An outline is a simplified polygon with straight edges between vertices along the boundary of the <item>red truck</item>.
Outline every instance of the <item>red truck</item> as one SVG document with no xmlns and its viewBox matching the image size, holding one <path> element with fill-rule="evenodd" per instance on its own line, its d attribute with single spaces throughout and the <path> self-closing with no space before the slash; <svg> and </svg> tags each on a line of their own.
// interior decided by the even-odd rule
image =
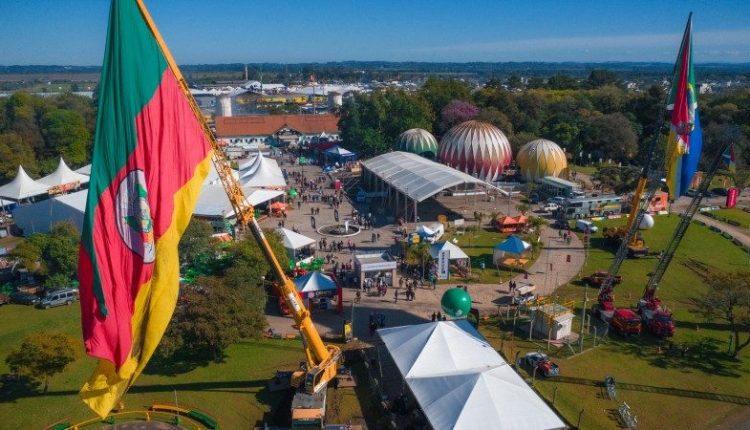
<svg viewBox="0 0 750 430">
<path fill-rule="evenodd" d="M 641 318 L 637 313 L 630 309 L 625 308 L 621 308 L 615 310 L 610 323 L 611 327 L 619 334 L 623 336 L 640 335 L 642 329 Z"/>
</svg>

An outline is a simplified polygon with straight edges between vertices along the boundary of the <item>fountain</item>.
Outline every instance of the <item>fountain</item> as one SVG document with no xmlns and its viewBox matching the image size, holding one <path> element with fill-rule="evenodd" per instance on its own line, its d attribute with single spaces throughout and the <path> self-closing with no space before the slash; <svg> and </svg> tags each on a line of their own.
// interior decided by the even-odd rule
<svg viewBox="0 0 750 430">
<path fill-rule="evenodd" d="M 324 225 L 317 229 L 318 233 L 324 236 L 333 237 L 349 237 L 354 236 L 360 233 L 361 229 L 360 227 L 354 225 L 350 225 L 348 219 L 344 224 Z"/>
</svg>

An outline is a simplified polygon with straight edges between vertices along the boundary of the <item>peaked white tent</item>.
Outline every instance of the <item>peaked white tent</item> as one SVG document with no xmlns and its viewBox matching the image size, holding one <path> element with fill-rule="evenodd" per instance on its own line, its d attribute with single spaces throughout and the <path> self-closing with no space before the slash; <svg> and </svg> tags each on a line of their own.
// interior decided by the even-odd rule
<svg viewBox="0 0 750 430">
<path fill-rule="evenodd" d="M 52 173 L 38 180 L 37 182 L 44 184 L 50 187 L 62 186 L 68 184 L 72 184 L 77 182 L 81 184 L 88 183 L 90 179 L 88 175 L 75 172 L 67 166 L 62 157 L 60 157 L 57 169 Z"/>
<path fill-rule="evenodd" d="M 456 320 L 382 329 L 378 333 L 433 428 L 437 430 L 448 429 L 460 430 L 467 429 L 507 430 L 526 429 L 565 429 L 565 424 L 476 330 L 465 320 Z"/>
<path fill-rule="evenodd" d="M 337 291 L 337 286 L 331 277 L 320 272 L 314 271 L 295 280 L 295 284 L 299 293 L 312 293 L 324 291 Z"/>
<path fill-rule="evenodd" d="M 75 170 L 75 172 L 86 175 L 90 176 L 91 174 L 91 163 L 80 168 Z"/>
<path fill-rule="evenodd" d="M 461 259 L 469 259 L 469 256 L 465 253 L 456 245 L 449 241 L 440 242 L 433 244 L 430 248 L 430 254 L 433 258 L 437 259 L 441 251 L 448 250 L 450 260 Z"/>
<path fill-rule="evenodd" d="M 39 195 L 47 194 L 48 186 L 33 180 L 25 171 L 22 166 L 19 166 L 16 177 L 9 183 L 0 187 L 0 197 L 13 200 L 18 201 Z"/>
<path fill-rule="evenodd" d="M 244 187 L 286 187 L 286 182 L 283 173 L 275 160 L 263 156 L 259 153 L 253 158 L 240 166 L 239 175 L 240 184 Z"/>
<path fill-rule="evenodd" d="M 290 258 L 295 258 L 297 250 L 313 245 L 317 242 L 313 239 L 288 229 L 282 227 L 277 229 L 277 232 L 281 235 L 283 246 L 285 247 Z"/>
</svg>

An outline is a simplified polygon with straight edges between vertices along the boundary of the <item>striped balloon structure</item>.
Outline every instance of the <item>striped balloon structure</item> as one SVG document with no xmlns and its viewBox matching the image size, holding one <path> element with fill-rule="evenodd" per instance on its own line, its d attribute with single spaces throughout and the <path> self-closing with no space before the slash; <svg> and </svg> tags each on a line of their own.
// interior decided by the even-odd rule
<svg viewBox="0 0 750 430">
<path fill-rule="evenodd" d="M 516 157 L 516 161 L 520 168 L 522 175 L 527 181 L 531 181 L 548 176 L 553 176 L 557 177 L 567 166 L 567 161 L 564 151 L 555 143 L 549 140 L 543 139 L 538 139 L 527 143 L 520 148 Z"/>
<path fill-rule="evenodd" d="M 420 128 L 414 128 L 406 131 L 399 135 L 396 144 L 396 150 L 413 153 L 433 160 L 438 154 L 438 143 L 435 137 L 429 132 Z"/>
<path fill-rule="evenodd" d="M 441 140 L 439 154 L 439 160 L 445 164 L 456 169 L 489 182 L 495 181 L 502 173 L 505 168 L 511 163 L 512 157 L 511 149 L 508 140 L 501 130 L 490 124 L 472 120 L 457 125 L 450 129 Z"/>
</svg>

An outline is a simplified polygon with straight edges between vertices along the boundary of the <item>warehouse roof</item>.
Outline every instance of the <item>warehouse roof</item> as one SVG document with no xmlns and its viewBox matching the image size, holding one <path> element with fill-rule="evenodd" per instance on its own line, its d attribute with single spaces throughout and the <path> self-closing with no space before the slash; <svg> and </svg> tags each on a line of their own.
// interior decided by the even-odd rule
<svg viewBox="0 0 750 430">
<path fill-rule="evenodd" d="M 284 128 L 292 129 L 304 134 L 338 133 L 338 117 L 331 114 L 321 115 L 255 115 L 231 117 L 216 117 L 215 122 L 217 137 L 224 138 L 238 136 L 266 136 L 274 134 Z"/>
<path fill-rule="evenodd" d="M 397 151 L 384 154 L 362 162 L 362 167 L 383 180 L 403 194 L 407 195 L 410 199 L 421 202 L 446 189 L 465 184 L 472 184 L 487 185 L 484 181 L 442 164 L 427 159 L 415 154 Z"/>
</svg>

